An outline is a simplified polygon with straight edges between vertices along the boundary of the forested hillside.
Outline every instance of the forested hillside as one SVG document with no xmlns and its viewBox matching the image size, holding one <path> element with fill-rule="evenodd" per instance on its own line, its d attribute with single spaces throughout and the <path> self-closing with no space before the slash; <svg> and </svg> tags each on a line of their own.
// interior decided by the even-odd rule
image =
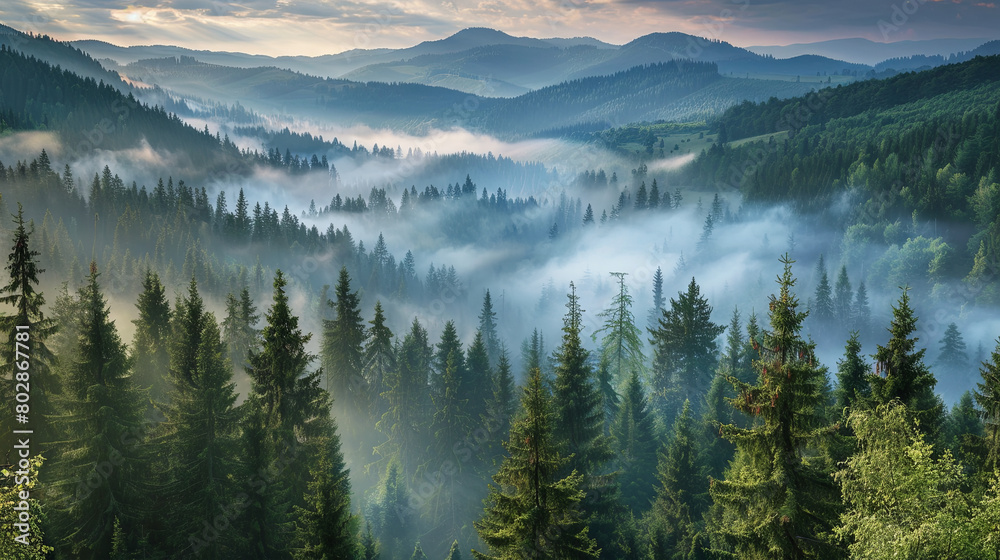
<svg viewBox="0 0 1000 560">
<path fill-rule="evenodd" d="M 716 122 L 720 141 L 696 159 L 687 173 L 692 181 L 736 187 L 753 203 L 787 202 L 814 213 L 842 199 L 851 205 L 845 219 L 844 251 L 861 258 L 860 247 L 874 241 L 896 246 L 900 257 L 888 259 L 884 277 L 899 282 L 893 261 L 899 259 L 901 267 L 914 267 L 904 280 L 929 295 L 935 285 L 949 278 L 964 279 L 966 288 L 960 296 L 938 292 L 935 297 L 960 297 L 984 303 L 997 304 L 1000 221 L 998 170 L 1000 159 L 1000 57 L 993 56 L 891 78 L 826 89 L 803 98 L 742 105 L 730 109 Z"/>
</svg>

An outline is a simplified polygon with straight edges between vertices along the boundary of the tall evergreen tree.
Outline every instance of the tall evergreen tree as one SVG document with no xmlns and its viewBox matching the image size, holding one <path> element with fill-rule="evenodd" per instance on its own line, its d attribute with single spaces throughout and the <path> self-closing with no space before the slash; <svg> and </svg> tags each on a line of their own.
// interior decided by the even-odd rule
<svg viewBox="0 0 1000 560">
<path fill-rule="evenodd" d="M 604 431 L 604 414 L 601 396 L 593 382 L 593 373 L 588 361 L 590 352 L 582 346 L 581 333 L 583 327 L 582 312 L 575 286 L 571 281 L 564 319 L 562 343 L 555 353 L 556 364 L 553 396 L 556 404 L 554 434 L 568 455 L 568 461 L 562 472 L 567 474 L 575 470 L 583 475 L 582 487 L 586 494 L 584 509 L 591 532 L 600 548 L 610 554 L 616 520 L 621 506 L 617 504 L 617 483 L 608 470 L 613 453 L 609 438 Z"/>
<path fill-rule="evenodd" d="M 492 392 L 492 386 L 493 374 L 485 342 L 485 337 L 481 330 L 477 330 L 472 343 L 468 349 L 466 357 L 466 375 L 462 395 L 468 402 L 471 410 L 480 411 L 484 410 L 486 403 L 489 399 Z"/>
<path fill-rule="evenodd" d="M 649 507 L 649 494 L 654 482 L 654 476 L 657 460 L 656 454 L 657 442 L 654 423 L 654 419 L 637 372 L 633 370 L 625 385 L 617 417 L 611 427 L 621 487 L 622 501 L 634 515 L 639 515 Z"/>
<path fill-rule="evenodd" d="M 169 543 L 174 550 L 187 550 L 206 558 L 222 558 L 232 552 L 233 534 L 223 531 L 217 539 L 207 540 L 199 536 L 203 530 L 202 521 L 213 520 L 232 503 L 236 495 L 233 483 L 238 471 L 240 409 L 235 405 L 237 397 L 230 364 L 214 316 L 205 312 L 192 326 L 200 324 L 201 331 L 195 359 L 195 367 L 189 380 L 183 372 L 175 370 L 172 374 L 173 387 L 169 405 L 164 405 L 166 442 L 170 451 L 167 483 L 172 500 L 167 515 L 170 530 L 177 538 Z M 183 315 L 191 310 L 190 299 L 198 295 L 195 291 L 178 311 Z M 179 349 L 175 345 L 172 354 L 176 355 Z"/>
<path fill-rule="evenodd" d="M 496 317 L 496 313 L 493 309 L 492 298 L 488 289 L 484 296 L 483 305 L 479 317 L 479 330 L 481 331 L 489 361 L 490 367 L 496 367 L 498 361 L 500 356 L 501 344 L 497 330 Z"/>
<path fill-rule="evenodd" d="M 857 402 L 866 402 L 870 396 L 870 387 L 868 378 L 869 366 L 861 354 L 861 344 L 858 331 L 853 331 L 845 346 L 845 355 L 838 363 L 837 377 L 838 385 L 836 392 L 836 407 L 838 411 L 854 407 Z"/>
<path fill-rule="evenodd" d="M 799 301 L 792 292 L 795 282 L 791 270 L 792 260 L 786 256 L 781 259 L 785 269 L 779 280 L 779 293 L 770 297 L 770 331 L 762 333 L 754 342 L 760 353 L 760 359 L 754 363 L 758 373 L 758 384 L 748 384 L 731 377 L 737 395 L 731 402 L 735 408 L 756 419 L 751 428 L 741 428 L 731 424 L 720 427 L 722 435 L 737 445 L 737 454 L 724 480 L 713 480 L 710 490 L 713 501 L 723 508 L 715 528 L 722 546 L 740 558 L 777 557 L 791 559 L 829 556 L 833 549 L 826 539 L 836 515 L 837 494 L 821 457 L 810 456 L 808 449 L 815 449 L 824 431 L 823 398 L 821 391 L 825 383 L 825 370 L 815 361 L 814 344 L 803 341 L 800 332 L 805 313 L 798 310 Z"/>
<path fill-rule="evenodd" d="M 0 315 L 0 349 L 3 353 L 0 359 L 3 369 L 0 379 L 3 398 L 5 403 L 21 403 L 15 400 L 15 383 L 29 382 L 30 403 L 26 403 L 28 422 L 15 424 L 14 405 L 2 416 L 0 442 L 9 451 L 13 446 L 12 436 L 15 429 L 31 429 L 35 434 L 34 441 L 40 444 L 33 448 L 37 453 L 49 450 L 55 442 L 63 439 L 50 418 L 56 416 L 55 404 L 62 391 L 62 384 L 52 367 L 55 358 L 47 342 L 56 332 L 58 324 L 44 315 L 45 302 L 43 294 L 35 289 L 39 282 L 38 275 L 44 272 L 36 262 L 40 253 L 31 247 L 32 227 L 25 227 L 23 210 L 19 204 L 14 220 L 13 242 L 5 268 L 9 278 L 7 284 L 0 287 L 0 303 L 13 307 L 14 315 Z M 27 380 L 14 372 L 28 371 Z M 24 362 L 29 364 L 23 368 L 14 366 Z"/>
<path fill-rule="evenodd" d="M 505 445 L 509 455 L 493 478 L 497 486 L 491 485 L 484 515 L 473 524 L 490 550 L 487 554 L 473 549 L 473 556 L 478 560 L 513 560 L 529 557 L 539 557 L 557 559 L 593 559 L 598 557 L 598 551 L 579 510 L 584 493 L 581 489 L 582 475 L 574 471 L 560 479 L 568 460 L 560 454 L 555 434 L 555 419 L 551 409 L 549 393 L 544 384 L 539 370 L 535 368 L 529 378 L 522 397 L 520 418 L 512 426 L 509 438 Z"/>
<path fill-rule="evenodd" d="M 833 295 L 828 276 L 823 255 L 821 254 L 816 266 L 817 284 L 814 298 L 812 304 L 812 310 L 811 315 L 817 331 L 822 334 L 826 333 L 830 327 L 834 317 Z"/>
<path fill-rule="evenodd" d="M 685 402 L 680 415 L 675 420 L 668 445 L 661 451 L 656 472 L 655 495 L 649 515 L 650 550 L 653 560 L 664 560 L 678 558 L 689 558 L 691 553 L 700 554 L 703 543 L 699 541 L 699 533 L 703 524 L 700 519 L 705 507 L 705 495 L 708 489 L 708 482 L 699 459 L 699 451 L 694 434 L 694 428 L 689 403 Z"/>
<path fill-rule="evenodd" d="M 334 320 L 325 320 L 322 344 L 322 365 L 327 374 L 327 388 L 339 401 L 355 410 L 365 410 L 369 405 L 368 394 L 359 390 L 362 385 L 363 344 L 365 339 L 365 331 L 360 309 L 360 297 L 358 292 L 351 292 L 350 278 L 346 266 L 340 269 L 338 282 L 335 288 L 335 301 L 329 302 L 336 313 Z"/>
<path fill-rule="evenodd" d="M 484 457 L 491 460 L 503 451 L 497 443 L 503 435 L 509 433 L 510 425 L 515 413 L 517 404 L 515 390 L 515 384 L 506 348 L 501 345 L 500 357 L 496 367 L 493 371 L 491 395 L 486 403 L 485 410 L 482 420 L 491 436 L 487 440 L 484 451 Z M 487 459 L 486 464 L 492 464 Z"/>
<path fill-rule="evenodd" d="M 893 306 L 893 317 L 889 331 L 890 339 L 885 346 L 879 345 L 874 356 L 875 372 L 869 376 L 873 405 L 885 405 L 896 399 L 902 402 L 919 423 L 919 429 L 933 440 L 937 435 L 943 419 L 943 404 L 933 391 L 937 381 L 922 360 L 926 349 L 916 350 L 917 337 L 910 337 L 916 330 L 917 318 L 909 304 L 908 289 L 904 289 L 897 305 Z"/>
<path fill-rule="evenodd" d="M 318 462 L 310 474 L 312 480 L 308 484 L 304 506 L 296 506 L 296 540 L 298 544 L 292 555 L 297 560 L 326 560 L 339 558 L 348 559 L 356 558 L 360 550 L 357 538 L 358 519 L 351 513 L 349 479 L 339 449 L 339 441 L 327 443 L 337 448 L 332 459 L 328 453 L 321 453 Z"/>
<path fill-rule="evenodd" d="M 716 339 L 724 330 L 724 326 L 711 323 L 712 308 L 701 295 L 699 287 L 693 277 L 686 292 L 679 292 L 677 299 L 671 298 L 670 307 L 660 319 L 657 329 L 651 331 L 650 344 L 654 346 L 654 361 L 652 377 L 655 404 L 665 421 L 672 422 L 680 411 L 684 400 L 692 402 L 693 414 L 700 415 L 704 398 L 708 391 L 715 370 L 718 349 Z"/>
<path fill-rule="evenodd" d="M 939 372 L 939 377 L 947 387 L 967 387 L 972 380 L 969 370 L 969 360 L 967 352 L 967 346 L 956 324 L 953 322 L 948 325 L 940 342 L 940 352 L 934 368 Z"/>
<path fill-rule="evenodd" d="M 619 289 L 609 308 L 597 314 L 604 320 L 603 325 L 593 333 L 592 338 L 595 342 L 601 334 L 601 359 L 609 368 L 615 387 L 623 386 L 633 370 L 641 376 L 645 369 L 640 328 L 636 327 L 634 315 L 630 312 L 633 301 L 625 282 L 626 273 L 611 272 L 612 276 L 616 277 Z"/>
<path fill-rule="evenodd" d="M 223 335 L 227 348 L 227 354 L 233 367 L 241 372 L 246 366 L 250 351 L 256 346 L 260 333 L 256 326 L 260 318 L 256 308 L 250 296 L 248 288 L 244 286 L 241 290 L 238 298 L 231 293 L 226 296 L 226 316 L 222 324 Z"/>
<path fill-rule="evenodd" d="M 132 355 L 135 363 L 135 382 L 141 388 L 149 391 L 151 399 L 155 402 L 165 402 L 169 389 L 169 340 L 171 312 L 165 293 L 165 288 L 156 273 L 147 269 L 142 285 L 143 289 L 136 304 L 139 314 L 138 319 L 134 320 L 135 331 Z"/>
<path fill-rule="evenodd" d="M 386 392 L 383 396 L 388 408 L 376 425 L 377 429 L 386 436 L 387 441 L 375 449 L 383 457 L 398 456 L 404 472 L 408 476 L 412 475 L 422 459 L 423 449 L 420 442 L 429 423 L 428 411 L 431 406 L 428 385 L 431 356 L 432 352 L 427 332 L 415 317 L 409 332 L 405 336 L 396 354 L 397 369 L 386 383 Z"/>
<path fill-rule="evenodd" d="M 864 281 L 862 280 L 859 284 L 856 294 L 853 308 L 852 309 L 852 329 L 858 331 L 862 340 L 864 340 L 870 335 L 871 323 L 871 314 L 868 296 Z"/>
<path fill-rule="evenodd" d="M 662 316 L 664 308 L 665 300 L 663 292 L 663 275 L 661 267 L 658 266 L 653 277 L 653 291 L 652 289 L 653 305 L 649 312 L 647 330 L 655 330 L 659 320 Z"/>
<path fill-rule="evenodd" d="M 995 471 L 1000 467 L 1000 338 L 998 338 L 996 348 L 992 351 L 989 361 L 981 362 L 980 371 L 982 381 L 977 384 L 977 388 L 973 394 L 976 402 L 980 408 L 980 413 L 984 424 L 987 452 L 986 468 Z"/>
<path fill-rule="evenodd" d="M 380 301 L 376 301 L 373 319 L 368 323 L 372 326 L 368 329 L 364 349 L 362 373 L 366 382 L 372 389 L 372 394 L 374 401 L 370 412 L 375 419 L 380 419 L 385 412 L 385 407 L 383 395 L 387 389 L 387 384 L 396 369 L 395 350 L 393 346 L 393 334 L 386 324 L 386 318 Z"/>
<path fill-rule="evenodd" d="M 838 274 L 834 289 L 832 303 L 832 310 L 837 324 L 844 328 L 852 328 L 853 290 L 848 275 L 846 265 L 842 265 Z"/>
<path fill-rule="evenodd" d="M 146 472 L 138 447 L 144 433 L 142 418 L 146 395 L 135 387 L 130 372 L 131 360 L 110 316 L 110 311 L 100 287 L 96 265 L 92 263 L 87 285 L 78 293 L 82 304 L 77 360 L 70 369 L 66 422 L 67 448 L 74 451 L 61 456 L 59 467 L 70 495 L 61 504 L 68 526 L 62 528 L 60 546 L 69 557 L 84 559 L 105 559 L 111 554 L 115 518 L 131 521 L 124 527 L 125 535 L 139 535 L 139 528 L 134 521 L 140 518 L 138 504 L 140 489 L 137 483 Z"/>
</svg>

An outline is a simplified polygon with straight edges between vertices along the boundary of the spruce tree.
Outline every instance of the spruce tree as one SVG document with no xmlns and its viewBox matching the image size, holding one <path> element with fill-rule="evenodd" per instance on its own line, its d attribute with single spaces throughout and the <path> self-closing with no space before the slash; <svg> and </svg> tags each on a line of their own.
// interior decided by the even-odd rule
<svg viewBox="0 0 1000 560">
<path fill-rule="evenodd" d="M 170 386 L 169 377 L 169 340 L 171 312 L 165 293 L 165 288 L 156 273 L 147 269 L 142 285 L 143 290 L 136 304 L 139 314 L 138 319 L 134 320 L 135 330 L 132 355 L 135 363 L 135 382 L 139 387 L 148 391 L 153 402 L 162 403 L 166 401 Z"/>
<path fill-rule="evenodd" d="M 377 429 L 386 436 L 387 441 L 376 447 L 376 452 L 386 458 L 398 456 L 404 473 L 411 476 L 422 461 L 424 450 L 421 441 L 429 423 L 428 411 L 431 405 L 428 384 L 431 356 L 431 350 L 427 332 L 415 317 L 410 330 L 405 336 L 396 353 L 397 368 L 386 384 L 385 400 L 387 409 L 376 425 Z"/>
<path fill-rule="evenodd" d="M 617 417 L 611 427 L 621 487 L 622 502 L 636 516 L 649 508 L 649 494 L 654 482 L 654 476 L 657 460 L 656 454 L 657 442 L 654 423 L 654 419 L 637 372 L 633 370 L 625 385 Z"/>
<path fill-rule="evenodd" d="M 55 407 L 63 391 L 62 384 L 52 367 L 57 357 L 49 350 L 48 340 L 56 334 L 58 324 L 44 315 L 45 300 L 42 293 L 36 290 L 39 280 L 38 275 L 45 271 L 36 264 L 39 253 L 30 246 L 33 227 L 25 227 L 23 210 L 19 204 L 14 220 L 13 242 L 5 268 L 9 278 L 7 284 L 0 287 L 0 303 L 13 307 L 14 315 L 0 315 L 0 352 L 0 365 L 4 365 L 0 380 L 4 403 L 12 403 L 0 422 L 0 442 L 6 451 L 13 448 L 12 430 L 32 429 L 33 433 L 34 451 L 39 454 L 54 448 L 53 444 L 63 438 L 51 419 L 59 414 Z M 26 403 L 28 423 L 15 423 L 14 403 L 21 403 L 15 400 L 16 384 L 25 382 L 29 388 L 30 402 Z"/>
<path fill-rule="evenodd" d="M 393 344 L 393 334 L 386 324 L 386 319 L 380 301 L 376 301 L 373 319 L 368 323 L 372 326 L 368 329 L 364 349 L 362 373 L 368 386 L 372 388 L 372 396 L 374 401 L 370 412 L 375 419 L 380 419 L 385 412 L 385 405 L 383 395 L 387 389 L 387 384 L 396 369 L 396 362 Z"/>
<path fill-rule="evenodd" d="M 357 411 L 364 410 L 369 406 L 368 395 L 359 390 L 362 385 L 363 344 L 365 339 L 365 331 L 360 309 L 360 297 L 358 292 L 351 292 L 350 278 L 346 266 L 341 268 L 335 291 L 336 300 L 328 303 L 336 311 L 334 320 L 324 320 L 322 347 L 322 364 L 327 376 L 327 388 L 340 402 Z"/>
<path fill-rule="evenodd" d="M 142 418 L 145 410 L 143 404 L 148 397 L 134 385 L 131 375 L 131 360 L 110 316 L 110 312 L 98 281 L 97 266 L 92 262 L 87 284 L 79 293 L 82 306 L 79 322 L 80 333 L 76 361 L 70 368 L 65 423 L 68 436 L 67 448 L 74 451 L 60 456 L 58 467 L 69 495 L 59 505 L 69 526 L 61 527 L 62 539 L 58 547 L 76 559 L 103 559 L 111 555 L 114 519 L 130 520 L 123 529 L 127 535 L 139 535 L 139 528 L 134 521 L 140 518 L 138 505 L 140 490 L 137 484 L 146 474 L 139 447 L 144 434 Z"/>
<path fill-rule="evenodd" d="M 227 295 L 226 304 L 226 316 L 222 324 L 223 337 L 226 343 L 228 356 L 234 369 L 242 372 L 246 366 L 250 351 L 256 346 L 260 333 L 255 326 L 260 319 L 247 287 L 243 287 L 238 298 L 231 293 Z"/>
<path fill-rule="evenodd" d="M 858 331 L 853 331 L 845 346 L 845 355 L 838 363 L 837 377 L 838 381 L 838 386 L 836 390 L 836 407 L 838 411 L 843 411 L 848 408 L 853 408 L 858 402 L 865 403 L 870 396 L 870 388 L 868 376 L 870 367 L 861 354 L 861 344 Z"/>
<path fill-rule="evenodd" d="M 852 310 L 852 320 L 851 329 L 859 332 L 861 340 L 865 340 L 870 335 L 871 321 L 871 314 L 868 296 L 864 281 L 860 281 Z"/>
<path fill-rule="evenodd" d="M 714 324 L 711 320 L 712 308 L 701 295 L 699 287 L 693 277 L 686 292 L 679 292 L 677 299 L 670 298 L 670 307 L 660 319 L 657 329 L 651 331 L 650 343 L 654 348 L 654 359 L 652 375 L 654 403 L 664 421 L 673 422 L 686 399 L 692 403 L 693 415 L 701 415 L 703 401 L 709 389 L 716 366 L 718 349 L 716 339 L 724 330 L 725 326 Z"/>
<path fill-rule="evenodd" d="M 957 389 L 968 386 L 971 380 L 967 347 L 962 335 L 956 324 L 953 322 L 948 325 L 940 342 L 940 353 L 934 365 L 940 379 L 946 387 Z"/>
<path fill-rule="evenodd" d="M 658 266 L 653 277 L 653 288 L 652 292 L 653 300 L 653 305 L 649 312 L 647 330 L 655 330 L 659 320 L 663 314 L 665 300 L 663 292 L 663 275 L 661 267 Z"/>
<path fill-rule="evenodd" d="M 501 344 L 498 332 L 497 333 L 496 313 L 493 309 L 492 298 L 488 289 L 484 296 L 483 305 L 479 317 L 479 329 L 482 334 L 486 352 L 489 358 L 489 363 L 490 367 L 496 367 L 498 361 L 500 356 Z"/>
<path fill-rule="evenodd" d="M 564 447 L 569 459 L 562 473 L 567 474 L 573 470 L 582 474 L 582 489 L 587 493 L 583 506 L 592 534 L 601 549 L 610 554 L 615 526 L 621 507 L 617 501 L 617 483 L 614 476 L 609 473 L 609 463 L 613 456 L 610 438 L 605 434 L 602 398 L 593 381 L 593 372 L 589 364 L 589 351 L 583 347 L 580 334 L 583 328 L 582 313 L 575 286 L 571 281 L 564 319 L 562 343 L 555 353 L 556 363 L 553 395 L 556 405 L 554 432 L 556 438 Z"/>
<path fill-rule="evenodd" d="M 816 274 L 818 278 L 817 285 L 813 302 L 811 315 L 817 332 L 824 335 L 829 329 L 832 323 L 834 316 L 834 308 L 833 304 L 832 291 L 826 269 L 823 255 L 821 253 L 816 268 Z"/>
<path fill-rule="evenodd" d="M 893 306 L 893 317 L 889 331 L 890 339 L 885 346 L 879 345 L 874 356 L 875 372 L 869 376 L 873 405 L 885 405 L 896 399 L 904 404 L 919 423 L 919 429 L 932 440 L 937 437 L 943 418 L 943 404 L 933 391 L 937 381 L 922 360 L 926 349 L 916 350 L 917 337 L 910 337 L 916 330 L 917 318 L 909 304 L 908 289 L 904 288 L 897 305 Z"/>
<path fill-rule="evenodd" d="M 412 555 L 410 556 L 410 560 L 428 560 L 427 556 L 424 553 L 420 545 L 419 540 L 415 545 Z"/>
<path fill-rule="evenodd" d="M 983 421 L 987 453 L 985 469 L 996 471 L 1000 466 L 1000 338 L 998 338 L 996 347 L 992 352 L 989 361 L 981 362 L 980 368 L 981 382 L 977 383 L 977 387 L 973 394 L 976 402 L 980 408 L 980 413 Z"/>
<path fill-rule="evenodd" d="M 232 503 L 236 495 L 233 482 L 238 473 L 239 435 L 240 410 L 236 405 L 237 396 L 232 378 L 232 370 L 214 316 L 206 312 L 194 324 L 201 324 L 194 369 L 189 380 L 183 372 L 174 370 L 171 377 L 173 384 L 169 405 L 163 405 L 166 421 L 163 427 L 166 433 L 165 442 L 170 451 L 168 462 L 167 491 L 172 498 L 167 516 L 170 530 L 177 538 L 169 544 L 175 550 L 189 550 L 205 558 L 222 558 L 232 551 L 232 532 L 221 531 L 218 538 L 209 540 L 201 536 L 204 521 L 213 523 L 214 519 Z M 182 315 L 191 309 L 190 299 L 178 310 Z M 172 354 L 179 350 L 175 345 Z"/>
<path fill-rule="evenodd" d="M 459 548 L 458 542 L 456 539 L 452 544 L 450 549 L 448 555 L 445 560 L 463 560 Z"/>
<path fill-rule="evenodd" d="M 824 432 L 822 387 L 825 383 L 825 370 L 815 361 L 814 344 L 803 341 L 800 332 L 806 313 L 798 310 L 799 301 L 792 292 L 795 282 L 791 270 L 792 260 L 786 256 L 781 259 L 785 271 L 779 279 L 779 293 L 770 297 L 770 331 L 762 332 L 754 342 L 761 358 L 753 363 L 758 373 L 758 383 L 750 384 L 729 378 L 738 396 L 730 400 L 734 407 L 755 420 L 751 428 L 741 428 L 731 424 L 720 427 L 721 434 L 737 445 L 736 456 L 724 480 L 711 480 L 710 491 L 713 500 L 722 510 L 714 528 L 724 549 L 741 558 L 781 557 L 786 559 L 825 557 L 834 549 L 825 541 L 836 515 L 837 494 L 821 457 L 812 456 L 808 450 L 816 448 Z"/>
<path fill-rule="evenodd" d="M 351 513 L 349 478 L 339 451 L 339 440 L 327 443 L 337 448 L 331 459 L 329 452 L 321 453 L 317 464 L 311 471 L 304 506 L 296 506 L 296 541 L 298 545 L 293 554 L 297 560 L 325 560 L 338 558 L 355 559 L 360 551 L 357 536 L 358 519 Z"/>
<path fill-rule="evenodd" d="M 833 314 L 836 320 L 837 324 L 846 329 L 852 328 L 853 290 L 848 275 L 846 265 L 842 265 L 838 274 L 834 289 L 832 303 Z"/>
<path fill-rule="evenodd" d="M 698 536 L 702 523 L 700 519 L 705 507 L 705 495 L 708 489 L 708 482 L 699 459 L 699 451 L 694 434 L 694 428 L 689 403 L 685 402 L 680 415 L 675 420 L 669 442 L 660 453 L 656 473 L 655 495 L 649 515 L 650 552 L 653 560 L 664 560 L 678 558 L 688 558 L 691 552 L 700 552 L 701 544 Z"/>
<path fill-rule="evenodd" d="M 515 391 L 515 384 L 505 346 L 501 345 L 500 356 L 492 377 L 492 384 L 490 396 L 486 403 L 482 420 L 483 424 L 487 429 L 490 436 L 485 443 L 483 455 L 486 465 L 492 465 L 492 459 L 502 453 L 502 449 L 498 442 L 503 435 L 509 433 L 510 427 L 517 405 Z"/>
<path fill-rule="evenodd" d="M 466 376 L 463 384 L 462 397 L 468 401 L 471 410 L 482 411 L 491 395 L 493 374 L 485 342 L 485 336 L 481 330 L 477 330 L 476 334 L 467 352 L 466 361 Z"/>
<path fill-rule="evenodd" d="M 594 541 L 590 536 L 579 505 L 585 494 L 581 489 L 582 475 L 573 470 L 568 476 L 560 477 L 568 461 L 560 452 L 555 433 L 555 416 L 551 410 L 550 397 L 538 370 L 534 368 L 523 391 L 520 417 L 514 422 L 505 446 L 509 454 L 493 479 L 496 485 L 491 485 L 484 514 L 474 525 L 483 541 L 489 548 L 489 552 L 472 551 L 476 560 L 517 560 L 527 557 L 562 559 L 595 559 L 599 555 Z"/>
<path fill-rule="evenodd" d="M 612 276 L 616 277 L 619 289 L 609 308 L 598 314 L 604 321 L 602 326 L 591 335 L 595 342 L 601 334 L 601 360 L 608 366 L 615 387 L 622 387 L 633 371 L 643 376 L 645 370 L 640 329 L 636 325 L 631 309 L 633 301 L 625 284 L 626 273 L 611 272 Z"/>
</svg>

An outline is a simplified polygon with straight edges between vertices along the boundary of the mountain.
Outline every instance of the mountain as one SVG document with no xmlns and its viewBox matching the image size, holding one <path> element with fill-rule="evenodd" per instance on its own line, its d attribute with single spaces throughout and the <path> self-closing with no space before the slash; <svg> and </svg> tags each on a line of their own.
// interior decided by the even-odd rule
<svg viewBox="0 0 1000 560">
<path fill-rule="evenodd" d="M 912 40 L 882 43 L 860 38 L 849 38 L 807 43 L 800 43 L 781 46 L 748 46 L 747 50 L 763 55 L 768 55 L 777 58 L 789 58 L 809 54 L 822 56 L 872 66 L 891 58 L 903 58 L 917 55 L 946 57 L 953 54 L 974 49 L 989 39 L 950 39 Z"/>
<path fill-rule="evenodd" d="M 123 91 L 129 89 L 117 74 L 106 69 L 97 61 L 80 49 L 43 35 L 39 36 L 26 34 L 10 27 L 0 24 L 0 44 L 15 49 L 20 52 L 72 72 L 79 76 L 105 82 Z"/>
</svg>

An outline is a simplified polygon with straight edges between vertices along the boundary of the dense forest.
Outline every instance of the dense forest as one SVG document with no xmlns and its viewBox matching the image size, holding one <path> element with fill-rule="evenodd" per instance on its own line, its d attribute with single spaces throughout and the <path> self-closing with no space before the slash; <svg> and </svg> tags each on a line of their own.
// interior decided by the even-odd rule
<svg viewBox="0 0 1000 560">
<path fill-rule="evenodd" d="M 525 135 L 544 130 L 599 150 L 562 168 L 472 150 L 443 153 L 278 128 L 241 106 L 211 105 L 214 118 L 229 120 L 231 137 L 185 121 L 196 112 L 147 103 L 133 86 L 81 76 L 0 45 L 0 154 L 17 154 L 0 164 L 0 334 L 0 382 L 9 410 L 0 416 L 0 559 L 443 559 L 1000 558 L 1000 332 L 992 332 L 1000 282 L 995 273 L 1000 255 L 1000 106 L 998 56 L 821 90 L 805 97 L 742 104 L 704 122 L 616 124 L 664 109 L 650 100 L 669 95 L 692 107 L 738 86 L 712 63 L 648 64 L 602 77 L 585 77 L 459 113 L 463 123 Z M 253 76 L 270 93 L 320 81 L 330 88 L 317 103 L 381 110 L 371 92 L 416 91 L 416 105 L 390 107 L 394 119 L 418 121 L 441 88 L 306 78 L 272 68 L 227 69 L 185 58 L 137 63 L 166 73 L 194 65 L 208 77 Z M 448 101 L 472 99 L 450 90 Z"/>
</svg>

